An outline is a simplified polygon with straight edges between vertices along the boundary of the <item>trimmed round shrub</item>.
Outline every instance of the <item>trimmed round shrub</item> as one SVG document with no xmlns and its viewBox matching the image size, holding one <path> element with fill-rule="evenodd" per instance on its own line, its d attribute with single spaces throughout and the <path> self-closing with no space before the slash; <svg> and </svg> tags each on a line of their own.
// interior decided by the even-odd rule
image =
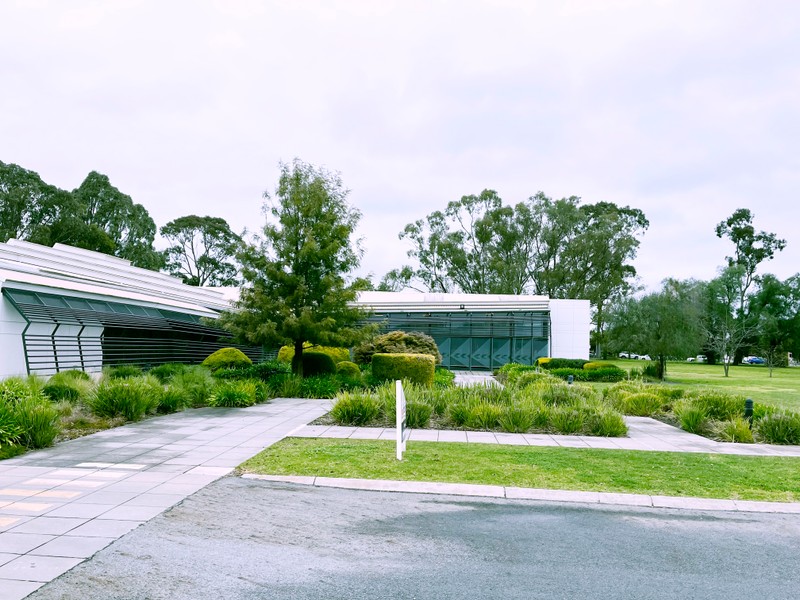
<svg viewBox="0 0 800 600">
<path fill-rule="evenodd" d="M 317 345 L 306 342 L 303 345 L 305 355 L 307 350 L 315 352 L 320 352 L 329 355 L 335 363 L 346 361 L 350 361 L 350 352 L 348 348 Z M 277 357 L 278 362 L 291 364 L 295 354 L 294 346 L 286 345 L 280 348 Z"/>
<path fill-rule="evenodd" d="M 361 372 L 358 366 L 354 363 L 350 361 L 340 361 L 336 366 L 337 373 L 345 377 L 354 378 L 361 378 Z"/>
<path fill-rule="evenodd" d="M 313 351 L 304 351 L 302 355 L 303 371 L 303 377 L 309 377 L 333 374 L 336 372 L 336 364 L 329 354 Z"/>
<path fill-rule="evenodd" d="M 248 357 L 240 350 L 236 348 L 228 347 L 217 350 L 206 358 L 201 364 L 213 372 L 219 369 L 226 368 L 244 368 L 252 365 L 252 360 Z"/>
<path fill-rule="evenodd" d="M 379 336 L 370 341 L 362 343 L 354 349 L 353 353 L 355 362 L 359 364 L 369 364 L 375 354 L 428 354 L 434 358 L 435 364 L 441 363 L 442 358 L 435 341 L 431 336 L 420 332 L 393 331 Z"/>
<path fill-rule="evenodd" d="M 435 364 L 434 358 L 428 354 L 393 354 L 377 353 L 372 356 L 372 375 L 378 381 L 405 380 L 425 386 L 431 386 L 434 380 Z"/>
</svg>

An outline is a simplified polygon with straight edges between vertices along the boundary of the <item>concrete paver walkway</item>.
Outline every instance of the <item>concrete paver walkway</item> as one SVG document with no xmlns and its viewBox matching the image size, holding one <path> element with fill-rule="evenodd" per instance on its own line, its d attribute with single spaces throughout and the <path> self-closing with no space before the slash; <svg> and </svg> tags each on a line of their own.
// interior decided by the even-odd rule
<svg viewBox="0 0 800 600">
<path fill-rule="evenodd" d="M 324 400 L 279 399 L 266 404 L 244 409 L 199 409 L 161 417 L 101 432 L 0 462 L 0 600 L 18 600 L 59 576 L 123 535 L 217 479 L 229 473 L 240 463 L 326 412 L 331 404 Z"/>
<path fill-rule="evenodd" d="M 629 430 L 629 437 L 615 438 L 569 435 L 537 434 L 517 434 L 481 431 L 420 429 L 410 430 L 408 441 L 427 441 L 564 447 L 617 449 L 651 451 L 709 453 L 763 456 L 791 456 L 800 457 L 800 446 L 782 446 L 758 444 L 724 443 L 686 432 L 654 419 L 643 417 L 625 417 Z M 395 428 L 374 428 L 307 425 L 294 432 L 293 437 L 313 437 L 396 440 Z"/>
</svg>

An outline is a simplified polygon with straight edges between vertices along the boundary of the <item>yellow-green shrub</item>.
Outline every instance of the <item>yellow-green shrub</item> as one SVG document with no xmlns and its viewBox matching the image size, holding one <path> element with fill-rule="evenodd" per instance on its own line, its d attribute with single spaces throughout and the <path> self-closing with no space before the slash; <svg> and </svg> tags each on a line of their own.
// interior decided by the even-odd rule
<svg viewBox="0 0 800 600">
<path fill-rule="evenodd" d="M 314 345 L 306 341 L 303 345 L 304 351 L 309 350 L 326 354 L 332 358 L 335 363 L 346 361 L 350 361 L 350 353 L 349 349 L 340 347 L 333 347 Z M 291 363 L 294 357 L 295 351 L 293 346 L 286 345 L 281 347 L 278 353 L 277 358 L 280 362 Z"/>
<path fill-rule="evenodd" d="M 252 360 L 248 357 L 240 350 L 236 348 L 229 347 L 217 350 L 206 358 L 201 364 L 212 371 L 224 368 L 244 368 L 252 365 Z"/>
<path fill-rule="evenodd" d="M 361 378 L 361 373 L 359 367 L 354 363 L 350 361 L 342 361 L 337 364 L 337 373 L 343 376 L 351 378 Z"/>
<path fill-rule="evenodd" d="M 391 354 L 377 353 L 372 356 L 372 375 L 377 381 L 392 380 L 407 380 L 422 385 L 429 386 L 433 384 L 435 368 L 435 358 L 428 354 Z"/>
</svg>

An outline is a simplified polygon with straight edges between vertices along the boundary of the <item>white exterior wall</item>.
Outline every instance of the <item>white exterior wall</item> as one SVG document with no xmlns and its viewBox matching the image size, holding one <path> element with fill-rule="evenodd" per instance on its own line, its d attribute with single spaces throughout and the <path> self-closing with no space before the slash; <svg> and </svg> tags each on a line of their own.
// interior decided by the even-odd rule
<svg viewBox="0 0 800 600">
<path fill-rule="evenodd" d="M 554 300 L 550 299 L 550 319 L 551 323 L 550 342 L 550 356 L 556 358 L 571 358 L 588 360 L 590 351 L 590 335 L 591 327 L 590 302 L 586 300 Z"/>
<path fill-rule="evenodd" d="M 16 375 L 26 375 L 27 373 L 22 336 L 22 332 L 25 328 L 26 322 L 5 296 L 0 296 L 0 378 Z"/>
</svg>

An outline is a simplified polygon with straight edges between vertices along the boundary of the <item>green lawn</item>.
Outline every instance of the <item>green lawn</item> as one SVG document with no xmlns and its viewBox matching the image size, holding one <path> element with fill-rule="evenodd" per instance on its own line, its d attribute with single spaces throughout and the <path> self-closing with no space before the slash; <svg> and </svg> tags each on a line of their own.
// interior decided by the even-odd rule
<svg viewBox="0 0 800 600">
<path fill-rule="evenodd" d="M 748 365 L 730 366 L 729 377 L 724 377 L 723 365 L 712 365 L 682 362 L 668 362 L 666 383 L 688 387 L 704 387 L 717 389 L 746 397 L 765 404 L 770 404 L 790 410 L 800 411 L 800 368 L 782 368 L 773 370 L 773 375 L 770 379 L 768 367 L 757 365 Z M 612 362 L 622 368 L 628 370 L 633 367 L 641 368 L 645 363 L 637 360 L 617 360 Z"/>
<path fill-rule="evenodd" d="M 547 447 L 494 446 L 478 444 L 411 442 L 402 462 L 395 459 L 395 443 L 387 441 L 289 438 L 267 449 L 240 466 L 240 471 L 265 474 L 449 482 L 523 487 L 735 499 L 800 502 L 800 458 L 744 456 Z"/>
</svg>

